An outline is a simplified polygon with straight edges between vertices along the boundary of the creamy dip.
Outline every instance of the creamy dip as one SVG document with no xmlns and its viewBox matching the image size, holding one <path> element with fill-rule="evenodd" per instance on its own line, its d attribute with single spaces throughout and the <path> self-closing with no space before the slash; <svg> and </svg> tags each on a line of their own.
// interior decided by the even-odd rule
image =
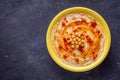
<svg viewBox="0 0 120 80">
<path fill-rule="evenodd" d="M 85 66 L 90 64 L 97 60 L 100 56 L 103 50 L 104 40 L 105 39 L 104 34 L 102 30 L 101 26 L 97 20 L 93 17 L 87 14 L 83 13 L 72 13 L 74 14 L 69 14 L 65 16 L 62 17 L 55 25 L 52 32 L 52 39 L 51 37 L 52 46 L 56 54 L 60 60 L 69 65 L 76 66 Z"/>
</svg>

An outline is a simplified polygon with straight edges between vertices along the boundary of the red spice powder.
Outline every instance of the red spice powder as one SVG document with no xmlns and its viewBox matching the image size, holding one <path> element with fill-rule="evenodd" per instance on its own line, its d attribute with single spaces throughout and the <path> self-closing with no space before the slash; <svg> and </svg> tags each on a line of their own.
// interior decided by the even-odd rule
<svg viewBox="0 0 120 80">
<path fill-rule="evenodd" d="M 79 63 L 79 59 L 78 58 L 74 58 L 75 62 L 78 63 Z"/>
<path fill-rule="evenodd" d="M 97 25 L 98 24 L 94 21 L 92 22 L 91 23 L 92 27 L 94 27 L 94 29 Z"/>
<path fill-rule="evenodd" d="M 62 27 L 65 27 L 65 22 L 62 22 Z"/>
</svg>

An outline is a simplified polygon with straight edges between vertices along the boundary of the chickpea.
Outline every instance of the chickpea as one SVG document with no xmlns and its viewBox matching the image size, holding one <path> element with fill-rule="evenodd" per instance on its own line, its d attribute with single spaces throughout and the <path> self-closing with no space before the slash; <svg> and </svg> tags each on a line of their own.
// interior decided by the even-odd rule
<svg viewBox="0 0 120 80">
<path fill-rule="evenodd" d="M 82 42 L 81 47 L 84 47 L 84 43 L 83 44 Z"/>
<path fill-rule="evenodd" d="M 73 42 L 72 40 L 71 44 L 75 44 L 74 40 Z"/>
<path fill-rule="evenodd" d="M 70 42 L 74 41 L 72 40 L 74 39 L 70 38 Z"/>
<path fill-rule="evenodd" d="M 76 37 L 78 34 L 79 33 L 75 33 Z"/>
<path fill-rule="evenodd" d="M 74 41 L 76 41 L 76 38 L 73 38 Z"/>
<path fill-rule="evenodd" d="M 81 42 L 78 42 L 79 45 L 81 45 Z"/>
<path fill-rule="evenodd" d="M 78 39 L 78 41 L 81 41 L 81 39 Z"/>
<path fill-rule="evenodd" d="M 84 39 L 84 36 L 82 34 L 81 39 Z"/>
<path fill-rule="evenodd" d="M 81 41 L 84 42 L 83 38 Z"/>
<path fill-rule="evenodd" d="M 67 40 L 67 43 L 70 43 L 70 40 Z"/>
<path fill-rule="evenodd" d="M 76 36 L 74 35 L 70 36 L 73 38 Z"/>
<path fill-rule="evenodd" d="M 76 41 L 77 40 L 80 38 L 76 37 Z"/>
<path fill-rule="evenodd" d="M 75 48 L 78 49 L 79 47 L 79 45 L 75 45 Z"/>
<path fill-rule="evenodd" d="M 78 41 L 75 41 L 75 44 L 78 44 Z"/>
<path fill-rule="evenodd" d="M 81 37 L 80 33 L 79 35 L 78 33 L 78 37 Z"/>
<path fill-rule="evenodd" d="M 73 45 L 70 46 L 73 48 L 75 48 L 75 46 Z"/>
</svg>

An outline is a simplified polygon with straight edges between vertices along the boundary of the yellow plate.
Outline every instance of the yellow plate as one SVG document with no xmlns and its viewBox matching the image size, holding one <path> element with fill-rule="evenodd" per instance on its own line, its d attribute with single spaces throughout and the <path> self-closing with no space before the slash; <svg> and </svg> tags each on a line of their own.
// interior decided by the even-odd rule
<svg viewBox="0 0 120 80">
<path fill-rule="evenodd" d="M 69 8 L 62 11 L 54 17 L 49 26 L 47 32 L 46 38 L 47 46 L 49 53 L 51 57 L 58 65 L 67 70 L 74 72 L 83 72 L 88 71 L 96 67 L 101 63 L 103 62 L 103 61 L 106 57 L 109 51 L 111 43 L 111 36 L 110 31 L 106 22 L 98 13 L 88 8 L 82 7 L 71 7 L 73 8 Z M 71 13 L 82 13 L 80 12 L 89 14 L 98 20 L 101 25 L 102 28 L 104 33 L 105 37 L 104 49 L 102 54 L 99 58 L 98 60 L 97 60 L 93 63 L 87 66 L 81 67 L 77 67 L 68 65 L 62 62 L 57 56 L 52 47 L 51 42 L 51 38 L 52 30 L 55 24 L 64 16 Z"/>
</svg>

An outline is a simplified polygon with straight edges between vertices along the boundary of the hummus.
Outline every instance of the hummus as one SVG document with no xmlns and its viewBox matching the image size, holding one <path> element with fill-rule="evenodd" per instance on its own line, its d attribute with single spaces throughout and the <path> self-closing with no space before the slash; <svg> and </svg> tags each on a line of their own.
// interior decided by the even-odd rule
<svg viewBox="0 0 120 80">
<path fill-rule="evenodd" d="M 97 60 L 100 57 L 103 50 L 104 41 L 105 39 L 104 34 L 100 26 L 101 26 L 97 20 L 93 17 L 85 13 L 72 13 L 74 14 L 69 14 L 65 16 L 62 17 L 55 25 L 52 31 L 52 39 L 51 37 L 52 46 L 55 52 L 59 59 L 65 63 L 66 64 L 74 66 L 85 66 L 90 64 Z"/>
</svg>

